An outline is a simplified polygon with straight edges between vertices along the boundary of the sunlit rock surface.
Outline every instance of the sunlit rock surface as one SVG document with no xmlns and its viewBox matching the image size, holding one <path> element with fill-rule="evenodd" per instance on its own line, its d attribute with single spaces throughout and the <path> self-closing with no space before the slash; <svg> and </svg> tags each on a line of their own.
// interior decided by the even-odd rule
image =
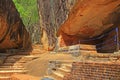
<svg viewBox="0 0 120 80">
<path fill-rule="evenodd" d="M 106 34 L 105 33 L 113 28 L 118 27 L 120 24 L 120 0 L 78 0 L 74 7 L 72 9 L 68 16 L 67 20 L 65 21 L 59 29 L 58 34 L 60 41 L 59 41 L 61 45 L 61 46 L 70 45 L 78 43 L 82 40 L 86 39 L 93 38 L 102 34 Z"/>
<path fill-rule="evenodd" d="M 49 47 L 51 47 L 51 51 L 55 46 L 56 48 L 56 43 L 59 47 L 64 46 L 68 46 L 83 43 L 88 44 L 90 44 L 88 43 L 97 45 L 95 44 L 105 43 L 100 45 L 103 48 L 102 51 L 104 49 L 108 51 L 110 50 L 115 50 L 117 47 L 115 42 L 113 38 L 112 40 L 111 38 L 116 35 L 116 31 L 114 28 L 118 27 L 119 29 L 120 21 L 120 0 L 55 0 L 38 0 L 38 6 L 39 10 L 40 20 L 41 25 L 40 25 L 42 33 L 43 33 L 42 36 L 44 38 L 40 38 L 44 41 L 42 43 L 48 46 L 44 46 L 48 49 L 50 49 Z M 101 36 L 103 37 L 98 39 L 97 37 L 101 37 Z M 114 44 L 110 45 L 108 44 L 112 43 Z M 89 42 L 89 39 L 93 39 L 91 40 Z M 112 48 L 108 46 L 113 46 Z M 44 42 L 47 40 L 47 43 Z M 57 36 L 56 38 L 56 34 L 57 32 Z M 87 42 L 85 41 L 88 40 Z M 58 41 L 58 45 L 57 43 Z M 112 41 L 109 41 L 110 40 Z M 108 49 L 109 47 L 109 50 Z"/>
</svg>

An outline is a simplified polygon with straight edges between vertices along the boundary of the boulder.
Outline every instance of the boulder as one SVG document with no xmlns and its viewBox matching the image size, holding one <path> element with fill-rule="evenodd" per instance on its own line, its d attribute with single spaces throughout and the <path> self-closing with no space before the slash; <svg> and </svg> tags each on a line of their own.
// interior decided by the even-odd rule
<svg viewBox="0 0 120 80">
<path fill-rule="evenodd" d="M 29 34 L 25 28 L 25 27 L 16 8 L 12 0 L 0 0 L 0 51 L 3 51 L 9 49 L 29 49 L 31 47 L 31 43 Z"/>
</svg>

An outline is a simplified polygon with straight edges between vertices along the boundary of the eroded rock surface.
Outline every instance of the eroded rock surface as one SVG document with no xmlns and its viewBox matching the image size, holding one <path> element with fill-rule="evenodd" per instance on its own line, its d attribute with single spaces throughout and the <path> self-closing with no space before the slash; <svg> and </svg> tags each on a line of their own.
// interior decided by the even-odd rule
<svg viewBox="0 0 120 80">
<path fill-rule="evenodd" d="M 76 1 L 77 0 L 38 0 L 38 6 L 39 10 L 40 22 L 41 25 L 40 25 L 42 33 L 43 33 L 42 36 L 42 42 L 45 48 L 45 49 L 49 50 L 53 50 L 57 43 L 57 39 L 56 34 L 58 29 L 62 23 L 65 23 L 63 22 L 67 19 L 69 12 L 72 8 Z"/>
<path fill-rule="evenodd" d="M 73 9 L 71 11 L 69 15 L 67 20 L 63 23 L 58 32 L 58 34 L 61 38 L 62 39 L 58 42 L 63 42 L 59 44 L 63 45 L 69 45 L 77 43 L 83 39 L 86 39 L 93 38 L 102 34 L 105 34 L 105 32 L 111 30 L 111 29 L 119 26 L 120 24 L 120 0 L 79 0 L 75 5 Z"/>
<path fill-rule="evenodd" d="M 108 29 L 113 26 L 118 25 L 119 25 L 119 22 L 117 21 L 120 21 L 119 19 L 119 15 L 117 14 L 120 14 L 119 11 L 120 5 L 119 7 L 120 1 L 120 0 L 98 0 L 100 1 L 96 0 L 82 0 L 82 1 L 80 0 L 74 7 L 70 13 L 68 18 L 65 22 L 61 27 L 61 30 L 65 33 L 69 35 L 79 35 L 85 38 L 89 38 L 99 35 L 104 32 L 107 28 Z"/>
<path fill-rule="evenodd" d="M 115 42 L 115 36 L 119 36 L 120 35 L 120 31 L 119 31 L 118 35 L 117 35 L 116 30 L 115 28 L 118 27 L 118 31 L 119 30 L 120 20 L 120 0 L 55 0 L 38 0 L 39 8 L 40 21 L 41 25 L 40 26 L 43 33 L 42 36 L 44 37 L 42 38 L 43 42 L 42 43 L 46 45 L 45 47 L 49 50 L 53 50 L 55 46 L 56 48 L 56 44 L 59 46 L 68 46 L 82 43 L 89 44 L 96 44 L 94 45 L 101 44 L 96 48 L 102 48 L 99 50 L 103 51 L 104 50 L 108 51 L 111 50 L 115 50 L 119 47 L 117 46 L 118 38 Z M 56 34 L 56 32 L 58 37 L 57 39 Z M 47 43 L 44 42 L 47 40 Z M 111 46 L 113 47 L 108 47 Z M 58 42 L 58 44 L 56 43 Z"/>
<path fill-rule="evenodd" d="M 27 32 L 23 23 L 18 12 L 15 7 L 14 2 L 13 4 L 12 0 L 0 0 L 0 51 L 3 50 L 16 48 L 14 49 L 28 49 L 30 46 L 31 45 L 29 33 Z"/>
</svg>

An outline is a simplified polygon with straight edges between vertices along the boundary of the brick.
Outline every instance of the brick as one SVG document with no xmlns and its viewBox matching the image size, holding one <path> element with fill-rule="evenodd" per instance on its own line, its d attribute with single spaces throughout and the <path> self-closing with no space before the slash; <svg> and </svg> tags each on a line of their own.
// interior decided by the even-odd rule
<svg viewBox="0 0 120 80">
<path fill-rule="evenodd" d="M 72 72 L 68 74 L 71 76 L 65 76 L 65 79 L 63 80 L 120 80 L 120 63 L 105 62 L 75 62 L 73 63 Z"/>
</svg>

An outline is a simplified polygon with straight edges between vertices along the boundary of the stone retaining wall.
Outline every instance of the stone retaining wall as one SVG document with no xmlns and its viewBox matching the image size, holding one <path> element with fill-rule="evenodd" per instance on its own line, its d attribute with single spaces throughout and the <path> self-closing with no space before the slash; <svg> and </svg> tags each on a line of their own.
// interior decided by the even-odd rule
<svg viewBox="0 0 120 80">
<path fill-rule="evenodd" d="M 67 74 L 64 78 L 64 80 L 120 80 L 120 63 L 116 62 L 74 62 L 73 65 L 71 73 Z"/>
</svg>

